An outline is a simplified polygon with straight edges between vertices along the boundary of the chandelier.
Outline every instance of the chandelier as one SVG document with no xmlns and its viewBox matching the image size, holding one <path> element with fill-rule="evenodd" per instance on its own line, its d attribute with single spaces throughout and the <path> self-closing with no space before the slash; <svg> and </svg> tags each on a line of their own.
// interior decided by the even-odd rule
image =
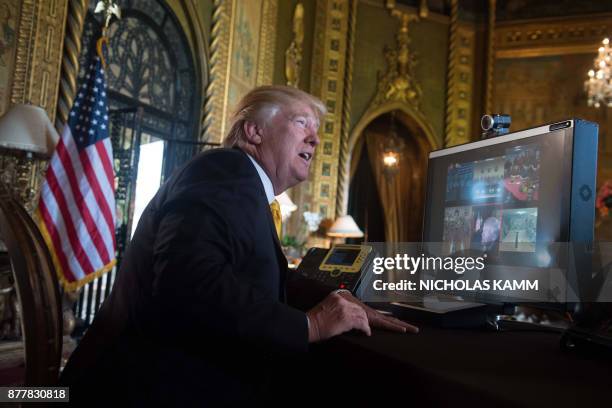
<svg viewBox="0 0 612 408">
<path fill-rule="evenodd" d="M 605 38 L 602 42 L 602 46 L 598 50 L 598 54 L 594 61 L 594 69 L 588 70 L 588 79 L 585 81 L 584 86 L 588 96 L 588 105 L 598 108 L 603 104 L 608 107 L 612 107 L 612 50 L 609 39 Z"/>
</svg>

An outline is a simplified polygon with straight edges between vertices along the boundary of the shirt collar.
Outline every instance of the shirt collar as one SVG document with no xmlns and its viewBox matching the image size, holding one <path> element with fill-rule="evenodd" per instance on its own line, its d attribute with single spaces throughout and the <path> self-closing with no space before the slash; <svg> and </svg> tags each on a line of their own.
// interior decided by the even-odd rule
<svg viewBox="0 0 612 408">
<path fill-rule="evenodd" d="M 274 191 L 272 183 L 270 179 L 261 166 L 247 153 L 248 158 L 250 159 L 254 166 L 260 178 L 263 185 L 268 203 L 272 203 L 275 199 Z"/>
</svg>

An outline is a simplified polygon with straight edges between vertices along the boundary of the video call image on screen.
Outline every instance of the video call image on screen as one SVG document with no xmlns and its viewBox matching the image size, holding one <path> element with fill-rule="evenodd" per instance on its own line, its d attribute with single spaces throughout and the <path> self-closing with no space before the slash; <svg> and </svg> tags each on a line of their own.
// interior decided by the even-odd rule
<svg viewBox="0 0 612 408">
<path fill-rule="evenodd" d="M 534 252 L 536 248 L 538 208 L 540 181 L 540 149 L 537 143 L 506 148 L 503 155 L 463 163 L 451 162 L 447 168 L 443 232 L 444 252 L 450 254 L 471 249 L 487 252 Z"/>
</svg>

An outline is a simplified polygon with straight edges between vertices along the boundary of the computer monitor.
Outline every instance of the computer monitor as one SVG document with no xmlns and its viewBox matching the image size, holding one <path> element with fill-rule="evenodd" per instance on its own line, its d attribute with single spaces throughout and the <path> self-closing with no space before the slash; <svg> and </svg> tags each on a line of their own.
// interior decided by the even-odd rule
<svg viewBox="0 0 612 408">
<path fill-rule="evenodd" d="M 546 288 L 532 298 L 525 298 L 518 292 L 498 291 L 484 291 L 477 294 L 478 300 L 486 302 L 515 302 L 527 299 L 546 302 L 575 300 L 576 294 L 589 278 L 569 267 L 569 263 L 579 264 L 588 262 L 588 254 L 575 252 L 569 260 L 568 252 L 572 244 L 587 245 L 593 241 L 596 182 L 598 131 L 597 124 L 577 119 L 576 118 L 431 152 L 429 156 L 426 204 L 424 215 L 423 243 L 439 243 L 438 255 L 451 256 L 487 254 L 486 267 L 477 278 L 527 279 L 536 276 Z M 560 270 L 560 276 L 542 276 L 552 270 Z M 561 282 L 565 276 L 568 286 Z"/>
</svg>

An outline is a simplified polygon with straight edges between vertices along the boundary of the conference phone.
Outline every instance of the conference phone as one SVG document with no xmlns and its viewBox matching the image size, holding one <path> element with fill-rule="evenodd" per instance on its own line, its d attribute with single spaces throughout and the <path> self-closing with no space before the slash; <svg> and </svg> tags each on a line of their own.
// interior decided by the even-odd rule
<svg viewBox="0 0 612 408">
<path fill-rule="evenodd" d="M 321 248 L 313 248 L 309 249 L 298 267 L 297 271 L 303 278 L 315 280 L 331 289 L 347 289 L 356 295 L 363 277 L 367 275 L 372 266 L 374 255 L 373 247 L 366 245 L 336 244 L 329 249 Z"/>
</svg>

